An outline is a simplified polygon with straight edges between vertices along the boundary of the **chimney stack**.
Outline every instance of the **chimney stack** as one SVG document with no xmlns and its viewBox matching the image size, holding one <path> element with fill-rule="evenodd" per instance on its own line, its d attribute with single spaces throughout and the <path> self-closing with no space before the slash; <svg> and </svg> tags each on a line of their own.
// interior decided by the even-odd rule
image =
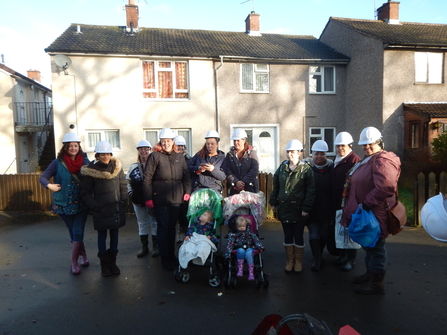
<svg viewBox="0 0 447 335">
<path fill-rule="evenodd" d="M 251 36 L 261 36 L 260 29 L 260 15 L 255 13 L 253 10 L 247 17 L 245 21 L 246 25 L 246 33 Z"/>
<path fill-rule="evenodd" d="M 27 72 L 28 78 L 36 81 L 40 83 L 41 81 L 41 76 L 40 71 L 36 70 L 28 70 Z"/>
<path fill-rule="evenodd" d="M 138 6 L 136 5 L 135 4 L 134 0 L 129 0 L 129 4 L 125 5 L 126 13 L 126 25 L 128 29 L 134 28 L 133 29 L 139 28 L 138 27 L 138 18 L 139 20 Z M 131 23 L 133 23 L 132 27 Z"/>
<path fill-rule="evenodd" d="M 382 6 L 377 9 L 377 12 L 378 20 L 381 20 L 390 24 L 399 24 L 399 6 L 400 2 L 389 0 L 388 1 L 388 2 L 383 4 Z"/>
</svg>

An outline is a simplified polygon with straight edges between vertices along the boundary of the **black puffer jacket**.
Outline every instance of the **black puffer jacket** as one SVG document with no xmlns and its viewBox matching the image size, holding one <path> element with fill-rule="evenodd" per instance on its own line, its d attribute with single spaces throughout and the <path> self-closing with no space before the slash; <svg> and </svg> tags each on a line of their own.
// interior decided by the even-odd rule
<svg viewBox="0 0 447 335">
<path fill-rule="evenodd" d="M 258 183 L 259 163 L 258 157 L 256 151 L 251 148 L 250 145 L 249 150 L 245 151 L 243 157 L 239 160 L 233 146 L 227 154 L 225 160 L 226 171 L 227 187 L 227 193 L 231 195 L 240 193 L 234 187 L 237 181 L 241 181 L 245 183 L 245 187 L 244 190 L 250 192 L 257 193 L 259 189 Z"/>
<path fill-rule="evenodd" d="M 81 196 L 83 200 L 92 211 L 94 227 L 95 230 L 102 230 L 119 228 L 125 225 L 126 217 L 126 203 L 128 199 L 125 175 L 122 169 L 121 161 L 112 157 L 110 164 L 104 164 L 96 160 L 88 165 L 81 168 L 82 183 L 81 184 Z"/>
<path fill-rule="evenodd" d="M 314 176 L 316 193 L 315 200 L 311 211 L 309 217 L 308 222 L 313 223 L 315 222 L 330 221 L 333 219 L 334 212 L 333 201 L 332 179 L 333 161 L 328 159 L 326 165 L 321 169 L 316 166 L 315 165 L 312 159 L 309 159 L 309 164 L 314 172 Z"/>
</svg>

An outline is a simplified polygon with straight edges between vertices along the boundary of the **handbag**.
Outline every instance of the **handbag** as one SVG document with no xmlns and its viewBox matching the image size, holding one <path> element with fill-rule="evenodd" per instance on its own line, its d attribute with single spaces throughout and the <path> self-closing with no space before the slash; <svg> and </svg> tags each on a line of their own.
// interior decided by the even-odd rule
<svg viewBox="0 0 447 335">
<path fill-rule="evenodd" d="M 386 201 L 385 207 L 387 211 L 388 219 L 388 232 L 393 235 L 395 235 L 402 231 L 407 221 L 406 210 L 405 206 L 398 200 L 398 195 L 396 191 L 396 205 L 392 208 L 389 207 L 389 203 Z"/>
<path fill-rule="evenodd" d="M 368 211 L 363 209 L 362 204 L 360 204 L 357 209 L 357 210 L 352 216 L 351 221 L 349 228 L 349 234 L 352 240 L 358 243 L 363 247 L 374 247 L 379 239 L 381 231 L 379 223 L 377 219 L 374 215 L 372 211 Z"/>
<path fill-rule="evenodd" d="M 340 224 L 342 215 L 342 211 L 341 209 L 336 211 L 335 222 L 335 236 L 336 248 L 341 249 L 360 249 L 361 245 L 355 242 L 350 238 L 349 233 L 348 227 L 345 227 Z"/>
</svg>

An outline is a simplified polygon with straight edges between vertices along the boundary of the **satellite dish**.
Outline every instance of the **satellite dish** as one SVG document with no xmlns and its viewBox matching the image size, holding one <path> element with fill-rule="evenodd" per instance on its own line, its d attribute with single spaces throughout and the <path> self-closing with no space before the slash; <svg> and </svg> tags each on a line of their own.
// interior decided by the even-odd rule
<svg viewBox="0 0 447 335">
<path fill-rule="evenodd" d="M 58 66 L 65 70 L 70 66 L 72 62 L 70 58 L 64 55 L 60 54 L 54 56 L 54 60 L 57 66 Z"/>
</svg>

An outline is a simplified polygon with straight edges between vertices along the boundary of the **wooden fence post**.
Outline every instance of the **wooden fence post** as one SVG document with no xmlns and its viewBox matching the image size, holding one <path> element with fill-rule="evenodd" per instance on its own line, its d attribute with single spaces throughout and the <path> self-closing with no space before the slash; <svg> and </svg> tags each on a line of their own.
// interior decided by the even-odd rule
<svg viewBox="0 0 447 335">
<path fill-rule="evenodd" d="M 423 173 L 419 173 L 417 178 L 418 184 L 418 191 L 417 206 L 417 210 L 414 214 L 415 218 L 415 222 L 417 226 L 420 226 L 420 212 L 422 207 L 426 200 L 426 196 L 425 187 L 426 186 L 425 181 L 425 176 Z"/>
<path fill-rule="evenodd" d="M 439 186 L 439 192 L 446 194 L 447 192 L 447 174 L 444 172 L 443 171 L 440 175 Z"/>
<path fill-rule="evenodd" d="M 428 191 L 428 195 L 427 199 L 432 197 L 436 195 L 437 194 L 436 185 L 436 177 L 435 173 L 431 172 L 429 174 L 429 182 Z"/>
</svg>

